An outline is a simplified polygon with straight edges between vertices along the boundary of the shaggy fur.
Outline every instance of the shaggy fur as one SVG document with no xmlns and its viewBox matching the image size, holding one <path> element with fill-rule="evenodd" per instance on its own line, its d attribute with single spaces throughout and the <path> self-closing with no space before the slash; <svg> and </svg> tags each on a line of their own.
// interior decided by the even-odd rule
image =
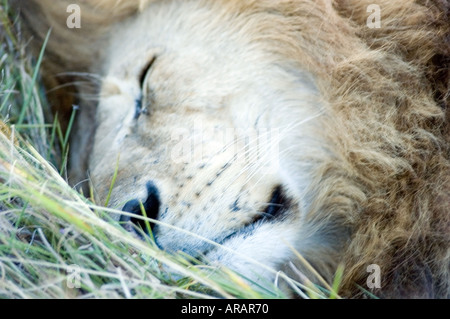
<svg viewBox="0 0 450 319">
<path fill-rule="evenodd" d="M 450 298 L 450 141 L 449 126 L 450 6 L 446 0 L 392 0 L 176 1 L 178 5 L 170 6 L 173 1 L 105 0 L 78 1 L 82 9 L 82 29 L 68 29 L 66 7 L 74 1 L 23 0 L 20 11 L 33 37 L 32 48 L 39 48 L 50 26 L 52 30 L 43 69 L 48 86 L 54 86 L 74 81 L 66 72 L 87 72 L 100 74 L 102 81 L 95 141 L 89 140 L 96 126 L 89 119 L 95 106 L 82 99 L 82 113 L 72 147 L 73 174 L 79 178 L 88 169 L 100 198 L 104 198 L 117 158 L 116 154 L 122 151 L 117 193 L 112 201 L 115 206 L 133 197 L 143 198 L 145 180 L 155 180 L 161 191 L 162 204 L 170 216 L 160 213 L 159 219 L 219 242 L 283 271 L 295 257 L 281 247 L 286 239 L 329 281 L 339 263 L 344 265 L 342 296 L 363 297 L 360 287 L 367 289 L 367 265 L 378 264 L 382 271 L 382 287 L 371 291 L 379 297 L 407 297 Z M 239 186 L 245 186 L 250 176 L 225 195 L 215 183 L 210 191 L 193 192 L 180 185 L 190 185 L 191 189 L 205 182 L 194 166 L 151 164 L 143 158 L 157 158 L 165 141 L 159 127 L 171 126 L 169 107 L 190 105 L 184 120 L 190 123 L 194 111 L 204 112 L 195 118 L 209 119 L 209 104 L 221 103 L 232 105 L 238 98 L 232 94 L 240 88 L 231 81 L 211 81 L 231 74 L 227 70 L 214 72 L 221 64 L 237 68 L 236 81 L 253 91 L 253 83 L 245 78 L 248 64 L 239 61 L 253 61 L 248 70 L 256 84 L 268 92 L 267 103 L 279 109 L 268 122 L 279 129 L 309 116 L 314 119 L 286 137 L 288 158 L 280 161 L 280 174 L 265 182 L 256 181 L 244 196 L 250 206 L 236 222 L 227 207 L 239 202 Z M 165 64 L 162 52 L 149 79 L 156 109 L 149 114 L 154 129 L 120 131 L 132 121 L 123 105 L 134 105 L 133 99 L 124 97 L 118 102 L 109 97 L 123 91 L 129 76 L 139 78 L 139 66 L 144 69 L 146 57 L 138 52 L 143 41 L 166 41 L 156 33 L 151 33 L 150 26 L 185 46 L 186 65 L 176 56 Z M 268 202 L 275 185 L 282 185 L 287 209 L 280 221 L 258 224 L 245 236 L 238 235 L 255 217 L 258 203 Z M 160 245 L 169 250 L 183 250 L 180 241 L 199 249 L 199 243 L 166 232 L 160 228 Z M 373 3 L 381 5 L 382 28 L 372 30 L 366 26 L 367 6 Z M 227 253 L 209 252 L 209 247 L 202 250 L 209 258 L 244 272 L 248 265 L 235 262 Z M 54 109 L 67 110 L 67 94 L 74 90 L 66 90 L 53 93 Z M 192 48 L 207 49 L 221 59 L 189 60 Z M 210 207 L 215 200 L 222 204 L 214 211 L 200 214 L 196 206 Z M 164 17 L 174 18 L 179 5 L 186 14 L 164 25 Z M 252 107 L 229 108 L 251 118 Z M 245 167 L 230 166 L 227 175 L 238 176 Z M 81 97 L 91 92 L 82 84 L 76 88 Z M 220 176 L 216 168 L 212 168 L 203 175 Z M 250 96 L 247 103 L 261 103 L 256 97 Z M 270 262 L 259 255 L 265 254 L 276 260 Z M 139 139 L 127 140 L 130 134 L 139 135 Z M 119 63 L 126 65 L 127 72 L 120 71 Z M 263 73 L 257 75 L 259 62 Z M 185 88 L 192 79 L 193 87 Z M 297 153 L 288 152 L 293 147 Z"/>
</svg>

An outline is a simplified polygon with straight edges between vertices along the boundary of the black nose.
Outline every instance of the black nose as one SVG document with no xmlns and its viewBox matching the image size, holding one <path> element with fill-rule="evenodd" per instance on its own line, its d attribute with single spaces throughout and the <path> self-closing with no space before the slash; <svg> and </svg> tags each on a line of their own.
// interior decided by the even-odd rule
<svg viewBox="0 0 450 319">
<path fill-rule="evenodd" d="M 149 182 L 146 184 L 147 190 L 147 197 L 144 203 L 142 201 L 142 205 L 145 211 L 146 217 L 153 219 L 157 219 L 160 206 L 160 197 L 159 192 L 156 186 L 153 182 Z M 127 202 L 122 209 L 123 211 L 135 214 L 139 216 L 144 216 L 141 208 L 141 201 L 134 199 Z M 128 216 L 122 215 L 120 220 L 125 222 L 129 220 L 133 223 L 141 227 L 145 231 L 147 230 L 145 221 L 141 219 Z M 150 223 L 151 228 L 153 229 L 154 224 Z"/>
</svg>

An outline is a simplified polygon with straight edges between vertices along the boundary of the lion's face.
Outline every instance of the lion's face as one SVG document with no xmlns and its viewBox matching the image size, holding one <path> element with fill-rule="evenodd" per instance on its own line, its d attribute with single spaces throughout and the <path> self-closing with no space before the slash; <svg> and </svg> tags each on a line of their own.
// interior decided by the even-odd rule
<svg viewBox="0 0 450 319">
<path fill-rule="evenodd" d="M 228 15 L 212 5 L 198 10 L 196 4 L 188 3 L 152 5 L 137 18 L 124 23 L 111 33 L 111 46 L 108 53 L 97 116 L 98 127 L 90 160 L 90 175 L 99 199 L 105 201 L 116 169 L 118 174 L 108 205 L 131 212 L 140 213 L 139 200 L 144 205 L 148 216 L 160 221 L 152 228 L 157 245 L 168 251 L 182 251 L 227 265 L 248 274 L 250 268 L 245 259 L 238 260 L 234 254 L 205 240 L 213 241 L 269 266 L 278 267 L 287 261 L 291 252 L 289 244 L 298 249 L 298 239 L 301 235 L 302 212 L 308 204 L 304 197 L 314 169 L 314 157 L 320 158 L 321 148 L 315 146 L 314 130 L 320 118 L 321 102 L 313 80 L 297 63 L 270 50 L 273 45 L 258 36 L 263 19 Z"/>
</svg>

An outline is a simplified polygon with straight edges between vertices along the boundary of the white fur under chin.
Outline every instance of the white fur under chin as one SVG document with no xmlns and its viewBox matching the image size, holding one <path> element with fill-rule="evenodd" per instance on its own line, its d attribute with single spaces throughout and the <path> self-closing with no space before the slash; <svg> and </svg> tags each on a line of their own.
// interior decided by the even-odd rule
<svg viewBox="0 0 450 319">
<path fill-rule="evenodd" d="M 255 227 L 251 234 L 245 233 L 240 234 L 228 240 L 221 246 L 206 255 L 206 259 L 213 265 L 224 266 L 232 270 L 246 278 L 255 285 L 266 287 L 274 283 L 277 271 L 294 256 L 293 250 L 300 238 L 299 231 L 287 224 L 277 222 L 273 223 L 268 222 Z"/>
</svg>

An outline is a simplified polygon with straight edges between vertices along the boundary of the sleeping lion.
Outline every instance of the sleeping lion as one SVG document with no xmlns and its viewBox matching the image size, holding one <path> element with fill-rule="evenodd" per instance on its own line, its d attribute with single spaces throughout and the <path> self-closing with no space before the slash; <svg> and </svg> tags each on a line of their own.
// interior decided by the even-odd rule
<svg viewBox="0 0 450 319">
<path fill-rule="evenodd" d="M 70 181 L 74 186 L 88 178 L 97 201 L 125 212 L 114 218 L 129 225 L 143 226 L 142 214 L 152 219 L 151 232 L 158 247 L 170 253 L 183 252 L 212 265 L 226 267 L 263 286 L 274 281 L 278 270 L 299 279 L 299 273 L 320 284 L 317 274 L 330 284 L 339 265 L 344 266 L 340 295 L 353 298 L 367 296 L 366 291 L 383 298 L 450 298 L 450 141 L 449 127 L 450 5 L 447 1 L 377 0 L 79 0 L 19 0 L 18 7 L 30 40 L 29 48 L 38 54 L 47 35 L 42 71 L 54 112 L 70 114 L 72 105 L 80 105 L 71 140 Z"/>
</svg>

